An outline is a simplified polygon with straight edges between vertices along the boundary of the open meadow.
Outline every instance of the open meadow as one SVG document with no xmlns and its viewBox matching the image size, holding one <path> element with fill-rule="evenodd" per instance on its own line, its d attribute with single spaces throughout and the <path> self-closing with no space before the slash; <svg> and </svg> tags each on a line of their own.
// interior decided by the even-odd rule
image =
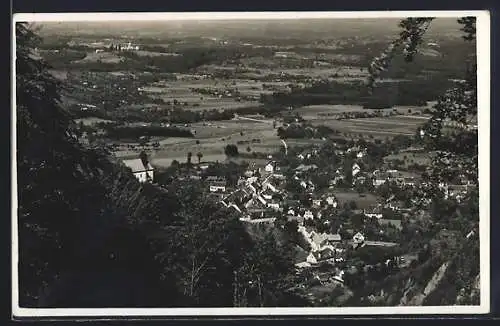
<svg viewBox="0 0 500 326">
<path fill-rule="evenodd" d="M 348 119 L 337 120 L 344 113 L 356 113 L 354 112 L 366 113 L 372 111 L 364 109 L 360 106 L 352 105 L 312 105 L 293 110 L 298 113 L 306 120 L 313 125 L 317 126 L 324 125 L 343 133 L 353 133 L 367 135 L 371 135 L 375 137 L 382 137 L 398 135 L 398 134 L 410 136 L 415 135 L 417 128 L 421 126 L 428 120 L 429 116 L 421 114 L 425 107 L 397 107 L 389 109 L 380 110 L 386 116 L 380 117 Z M 395 110 L 399 115 L 388 115 Z M 419 115 L 411 115 L 410 112 Z"/>
<path fill-rule="evenodd" d="M 176 101 L 183 106 L 184 109 L 196 111 L 218 109 L 232 109 L 257 105 L 257 101 L 252 101 L 237 99 L 237 97 L 228 92 L 230 88 L 232 90 L 238 87 L 228 82 L 223 82 L 215 80 L 203 79 L 205 80 L 181 80 L 168 82 L 164 81 L 155 83 L 142 88 L 142 91 L 146 93 L 149 97 L 162 99 L 166 103 L 172 104 Z M 219 95 L 211 94 L 202 94 L 194 89 L 218 90 Z"/>
<path fill-rule="evenodd" d="M 252 154 L 253 152 L 260 153 L 273 153 L 279 150 L 282 145 L 275 129 L 273 129 L 272 120 L 263 120 L 263 122 L 258 122 L 251 120 L 232 120 L 228 121 L 223 121 L 191 124 L 190 129 L 194 132 L 195 138 L 165 138 L 158 141 L 160 145 L 158 149 L 153 150 L 152 157 L 153 164 L 163 167 L 169 166 L 174 159 L 183 162 L 186 160 L 188 151 L 192 153 L 194 162 L 197 160 L 196 153 L 203 153 L 202 161 L 225 161 L 224 147 L 229 144 L 233 144 L 237 145 L 240 153 Z M 136 157 L 140 150 L 139 146 L 135 149 L 130 149 L 123 145 L 116 152 L 117 157 Z M 241 159 L 248 161 L 250 159 Z"/>
<path fill-rule="evenodd" d="M 345 191 L 341 192 L 335 192 L 334 194 L 338 201 L 340 207 L 342 207 L 346 204 L 348 204 L 352 201 L 356 203 L 356 209 L 369 209 L 377 205 L 378 201 L 378 197 L 370 193 L 363 193 L 361 194 L 356 192 L 350 191 Z"/>
</svg>

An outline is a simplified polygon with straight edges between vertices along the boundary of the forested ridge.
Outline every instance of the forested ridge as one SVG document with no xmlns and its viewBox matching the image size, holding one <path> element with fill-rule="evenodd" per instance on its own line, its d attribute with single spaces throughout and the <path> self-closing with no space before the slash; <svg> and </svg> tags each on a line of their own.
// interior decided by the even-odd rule
<svg viewBox="0 0 500 326">
<path fill-rule="evenodd" d="M 139 184 L 128 169 L 102 149 L 83 147 L 78 141 L 71 118 L 59 103 L 60 92 L 63 86 L 48 73 L 47 66 L 32 50 L 40 40 L 27 23 L 17 23 L 16 28 L 16 70 L 19 260 L 20 307 L 109 307 L 238 306 L 284 305 L 287 278 L 293 266 L 287 255 L 286 244 L 279 244 L 270 236 L 258 243 L 251 239 L 237 218 L 204 197 L 195 183 L 191 184 L 174 185 L 169 189 L 161 189 L 149 184 Z"/>
</svg>

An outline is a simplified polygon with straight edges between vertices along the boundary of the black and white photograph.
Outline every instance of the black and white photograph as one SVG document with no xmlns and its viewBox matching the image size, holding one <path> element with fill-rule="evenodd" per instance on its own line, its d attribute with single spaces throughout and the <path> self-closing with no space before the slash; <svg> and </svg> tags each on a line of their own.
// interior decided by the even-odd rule
<svg viewBox="0 0 500 326">
<path fill-rule="evenodd" d="M 15 317 L 170 316 L 476 314 L 490 311 L 489 285 L 490 25 L 488 11 L 451 11 L 361 12 L 242 12 L 15 14 L 13 23 L 12 188 L 12 307 Z"/>
</svg>

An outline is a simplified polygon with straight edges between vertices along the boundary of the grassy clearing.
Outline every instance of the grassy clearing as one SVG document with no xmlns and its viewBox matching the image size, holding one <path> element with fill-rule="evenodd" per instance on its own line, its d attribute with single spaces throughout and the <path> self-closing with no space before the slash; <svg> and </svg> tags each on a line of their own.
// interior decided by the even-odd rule
<svg viewBox="0 0 500 326">
<path fill-rule="evenodd" d="M 223 121 L 221 122 L 192 124 L 190 129 L 196 131 L 195 138 L 166 138 L 159 141 L 160 145 L 159 149 L 152 152 L 152 162 L 159 166 L 169 166 L 173 160 L 184 162 L 188 152 L 193 153 L 193 162 L 198 161 L 194 155 L 200 151 L 203 155 L 202 161 L 213 162 L 217 161 L 221 162 L 225 160 L 224 147 L 229 144 L 236 144 L 241 153 L 250 153 L 255 152 L 271 154 L 279 150 L 282 145 L 280 139 L 277 137 L 276 132 L 272 127 L 272 123 L 258 123 L 250 121 Z M 120 157 L 136 157 L 141 149 L 129 150 L 126 146 L 122 146 L 116 155 Z M 251 161 L 256 160 L 246 158 L 241 160 Z M 250 147 L 250 152 L 247 151 L 247 147 Z M 258 143 L 253 141 L 255 140 L 261 141 Z"/>
<path fill-rule="evenodd" d="M 89 52 L 86 57 L 80 60 L 74 61 L 74 63 L 78 63 L 76 64 L 83 63 L 93 62 L 112 63 L 118 63 L 120 62 L 122 58 L 112 53 L 106 52 L 95 53 L 93 52 Z"/>
<path fill-rule="evenodd" d="M 191 90 L 193 88 L 202 88 L 219 89 L 223 91 L 229 88 L 233 88 L 237 87 L 229 82 L 225 83 L 221 83 L 213 80 L 197 80 L 182 81 L 156 83 L 143 88 L 144 90 L 151 98 L 161 98 L 163 101 L 173 103 L 177 101 L 183 105 L 187 103 L 184 107 L 184 109 L 193 111 L 217 109 L 231 109 L 252 106 L 258 103 L 254 101 L 236 101 L 235 97 L 222 98 L 214 96 L 196 93 Z M 245 87 L 251 87 L 245 84 Z"/>
<path fill-rule="evenodd" d="M 386 162 L 397 159 L 405 161 L 404 162 L 404 167 L 408 169 L 408 166 L 414 164 L 425 165 L 427 166 L 432 165 L 432 156 L 431 154 L 427 152 L 419 153 L 406 153 L 402 152 L 404 153 L 393 154 L 386 156 L 384 159 Z"/>
<path fill-rule="evenodd" d="M 387 136 L 394 136 L 399 134 L 411 136 L 415 134 L 417 128 L 423 125 L 427 119 L 427 117 L 417 116 L 392 116 L 376 118 L 347 119 L 343 120 L 338 120 L 333 117 L 323 116 L 319 116 L 318 113 L 306 113 L 303 117 L 314 126 L 324 125 L 344 133 L 351 133 L 376 136 L 380 137 Z M 354 110 L 355 106 L 345 107 L 345 110 Z M 316 112 L 325 112 L 318 108 Z"/>
<path fill-rule="evenodd" d="M 345 192 L 334 192 L 334 194 L 337 198 L 339 205 L 342 206 L 345 204 L 349 204 L 352 200 L 356 203 L 357 209 L 368 209 L 373 206 L 377 204 L 377 196 L 369 193 L 360 194 L 356 192 L 343 191 Z"/>
</svg>

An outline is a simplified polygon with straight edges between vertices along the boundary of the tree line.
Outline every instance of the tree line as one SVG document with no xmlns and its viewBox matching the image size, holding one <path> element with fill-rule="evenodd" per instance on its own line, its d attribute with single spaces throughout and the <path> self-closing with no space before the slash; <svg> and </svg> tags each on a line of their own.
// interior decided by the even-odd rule
<svg viewBox="0 0 500 326">
<path fill-rule="evenodd" d="M 382 109 L 391 108 L 394 106 L 425 106 L 427 102 L 435 99 L 454 83 L 447 78 L 441 77 L 434 77 L 429 80 L 425 79 L 416 79 L 409 81 L 389 81 L 385 82 L 371 92 L 362 80 L 348 83 L 333 81 L 320 81 L 309 87 L 302 89 L 296 89 L 289 93 L 279 92 L 275 92 L 271 94 L 262 95 L 260 101 L 265 104 L 296 105 L 343 104 L 360 105 L 368 109 Z"/>
</svg>

